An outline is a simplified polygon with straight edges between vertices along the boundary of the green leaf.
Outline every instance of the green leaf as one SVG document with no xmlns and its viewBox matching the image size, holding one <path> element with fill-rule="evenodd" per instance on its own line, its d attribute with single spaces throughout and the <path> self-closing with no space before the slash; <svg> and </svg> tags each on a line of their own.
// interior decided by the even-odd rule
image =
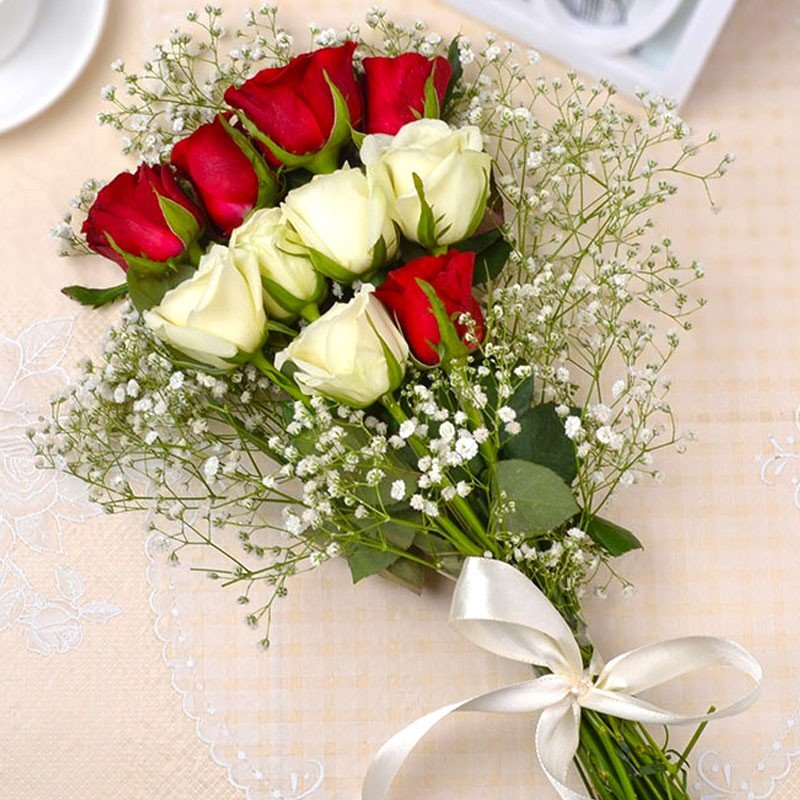
<svg viewBox="0 0 800 800">
<path fill-rule="evenodd" d="M 262 286 L 265 291 L 276 304 L 291 314 L 298 314 L 310 301 L 297 298 L 279 284 L 262 274 L 261 279 Z"/>
<path fill-rule="evenodd" d="M 162 264 L 163 270 L 160 274 L 145 272 L 133 267 L 127 271 L 127 283 L 131 299 L 138 310 L 142 311 L 153 307 L 159 304 L 167 292 L 193 275 L 195 270 L 189 263 L 171 267 L 166 264 Z"/>
<path fill-rule="evenodd" d="M 529 408 L 526 412 L 518 416 L 518 420 L 522 427 L 522 431 L 508 440 L 503 447 L 503 457 L 509 459 L 520 459 L 540 464 L 549 468 L 569 485 L 577 476 L 577 462 L 574 445 L 564 432 L 563 420 L 555 413 L 555 403 L 546 403 Z"/>
<path fill-rule="evenodd" d="M 451 42 L 448 48 L 447 59 L 451 67 L 451 78 L 448 84 L 442 105 L 445 116 L 449 110 L 452 101 L 456 98 L 458 85 L 463 75 L 463 68 L 459 56 L 459 52 L 458 41 L 460 37 L 456 35 Z"/>
<path fill-rule="evenodd" d="M 365 546 L 359 545 L 347 559 L 348 565 L 350 569 L 353 583 L 357 583 L 365 578 L 383 571 L 393 564 L 401 557 L 397 554 L 392 552 L 378 550 Z"/>
<path fill-rule="evenodd" d="M 594 541 L 605 549 L 613 556 L 618 556 L 635 549 L 643 549 L 643 545 L 631 531 L 612 522 L 599 517 L 592 517 L 586 528 L 586 532 Z"/>
<path fill-rule="evenodd" d="M 460 574 L 464 558 L 452 545 L 443 539 L 428 532 L 418 532 L 414 540 L 414 547 L 425 555 L 433 557 L 441 566 L 442 571 L 454 577 Z"/>
<path fill-rule="evenodd" d="M 512 247 L 505 239 L 501 238 L 487 248 L 476 254 L 475 268 L 473 275 L 473 287 L 493 280 L 502 272 L 508 261 Z"/>
<path fill-rule="evenodd" d="M 515 510 L 506 516 L 506 526 L 514 532 L 549 531 L 564 523 L 579 511 L 571 490 L 555 472 L 541 465 L 518 459 L 500 461 L 497 465 L 497 474 L 499 487 L 515 505 Z"/>
<path fill-rule="evenodd" d="M 420 217 L 417 228 L 417 238 L 418 242 L 431 251 L 436 248 L 436 223 L 432 208 L 427 201 L 425 195 L 423 181 L 417 173 L 412 173 L 412 177 L 417 195 L 420 202 Z"/>
<path fill-rule="evenodd" d="M 104 288 L 92 288 L 75 285 L 69 286 L 62 288 L 61 292 L 72 299 L 83 305 L 98 308 L 128 294 L 128 282 L 116 286 Z"/>
<path fill-rule="evenodd" d="M 171 231 L 187 246 L 196 240 L 200 232 L 200 227 L 194 215 L 180 204 L 175 201 L 157 194 L 159 205 L 165 220 Z"/>
<path fill-rule="evenodd" d="M 389 520 L 381 525 L 377 532 L 369 534 L 369 538 L 374 540 L 374 545 L 357 544 L 351 555 L 347 558 L 353 580 L 355 584 L 367 576 L 383 571 L 402 557 L 396 550 L 406 551 L 413 544 L 415 536 L 414 528 L 398 524 L 394 520 Z M 395 552 L 379 549 L 385 544 L 391 545 Z M 416 512 L 400 512 L 394 516 L 416 515 Z"/>
<path fill-rule="evenodd" d="M 388 567 L 383 573 L 384 577 L 399 583 L 419 596 L 422 592 L 425 579 L 425 568 L 420 564 L 401 557 Z"/>
</svg>

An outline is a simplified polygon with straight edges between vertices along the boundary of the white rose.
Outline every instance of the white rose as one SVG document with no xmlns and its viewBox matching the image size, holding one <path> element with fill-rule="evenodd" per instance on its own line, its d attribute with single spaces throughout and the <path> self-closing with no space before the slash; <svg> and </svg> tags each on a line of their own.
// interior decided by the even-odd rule
<svg viewBox="0 0 800 800">
<path fill-rule="evenodd" d="M 324 298 L 327 286 L 323 277 L 315 271 L 307 254 L 291 234 L 281 210 L 276 207 L 254 211 L 240 227 L 233 231 L 229 245 L 238 264 L 251 257 L 256 260 L 264 288 L 264 303 L 271 318 L 284 319 L 300 313 L 313 314 L 317 303 Z"/>
<path fill-rule="evenodd" d="M 394 137 L 383 134 L 367 135 L 359 153 L 371 183 L 384 192 L 389 201 L 389 211 L 407 238 L 434 250 L 467 238 L 474 232 L 484 215 L 490 182 L 491 157 L 483 151 L 483 139 L 479 128 L 471 126 L 453 130 L 442 120 L 420 119 L 402 127 Z M 415 186 L 415 175 L 421 184 Z"/>
<path fill-rule="evenodd" d="M 383 192 L 372 187 L 360 170 L 347 167 L 333 173 L 317 175 L 308 183 L 289 192 L 283 203 L 283 209 L 286 217 L 307 249 L 317 270 L 338 281 L 350 284 L 356 277 L 368 275 L 381 267 L 395 254 L 398 244 L 396 229 L 388 213 L 386 197 Z"/>
<path fill-rule="evenodd" d="M 349 303 L 337 303 L 318 319 L 306 327 L 288 347 L 276 355 L 275 365 L 279 370 L 289 360 L 298 368 L 293 378 L 305 393 L 316 392 L 348 405 L 363 407 L 370 405 L 383 395 L 397 388 L 403 377 L 408 357 L 408 347 L 402 335 L 381 303 L 372 295 L 373 287 L 366 283 Z"/>
<path fill-rule="evenodd" d="M 257 351 L 263 343 L 266 333 L 266 314 L 264 310 L 261 283 L 257 264 L 253 258 L 238 265 L 228 248 L 221 245 L 213 245 L 209 252 L 202 257 L 194 275 L 166 293 L 158 306 L 144 312 L 144 321 L 161 339 L 197 361 L 219 368 L 231 368 L 244 357 Z"/>
</svg>

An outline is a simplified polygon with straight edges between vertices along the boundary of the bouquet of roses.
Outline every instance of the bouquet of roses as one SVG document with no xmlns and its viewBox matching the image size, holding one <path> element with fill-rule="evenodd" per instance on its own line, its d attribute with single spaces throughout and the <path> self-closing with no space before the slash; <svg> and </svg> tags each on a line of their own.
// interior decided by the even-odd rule
<svg viewBox="0 0 800 800">
<path fill-rule="evenodd" d="M 286 592 L 286 579 L 335 556 L 347 559 L 355 582 L 378 572 L 420 591 L 430 570 L 458 580 L 452 624 L 483 647 L 535 665 L 539 678 L 427 716 L 388 743 L 369 772 L 364 797 L 381 798 L 406 755 L 428 728 L 452 710 L 542 711 L 536 742 L 541 764 L 562 798 L 581 797 L 565 785 L 571 759 L 592 798 L 687 798 L 686 773 L 694 736 L 682 753 L 661 746 L 643 723 L 696 722 L 636 698 L 637 692 L 702 666 L 727 663 L 759 679 L 751 657 L 729 642 L 693 638 L 644 647 L 602 666 L 582 621 L 581 598 L 587 584 L 605 570 L 600 593 L 616 575 L 611 559 L 641 545 L 631 532 L 599 514 L 615 491 L 653 472 L 652 451 L 678 442 L 662 370 L 678 345 L 677 331 L 659 329 L 661 317 L 682 328 L 695 306 L 686 290 L 703 269 L 680 266 L 664 236 L 655 236 L 650 211 L 676 192 L 669 176 L 690 174 L 704 183 L 722 174 L 729 157 L 706 172 L 693 173 L 686 163 L 700 151 L 668 102 L 642 97 L 642 118 L 617 110 L 610 86 L 531 79 L 512 48 L 489 37 L 481 54 L 462 36 L 447 46 L 420 24 L 404 28 L 374 8 L 366 18 L 380 45 L 358 32 L 312 29 L 315 49 L 292 57 L 292 40 L 266 6 L 249 14 L 237 48 L 223 57 L 219 8 L 188 16 L 205 34 L 199 43 L 177 30 L 139 76 L 118 63 L 130 101 L 111 86 L 103 92 L 114 108 L 99 119 L 127 133 L 124 149 L 146 160 L 108 183 L 88 182 L 74 204 L 87 213 L 79 235 L 69 214 L 57 231 L 70 252 L 91 250 L 119 263 L 126 281 L 110 289 L 67 288 L 68 295 L 95 307 L 127 294 L 132 302 L 110 330 L 100 362 L 87 362 L 80 382 L 54 401 L 54 416 L 33 434 L 45 462 L 82 478 L 107 512 L 148 508 L 170 540 L 175 561 L 183 547 L 201 544 L 229 557 L 230 569 L 209 571 L 212 578 L 241 588 L 238 602 L 250 606 L 260 584 L 270 587 L 267 600 L 247 617 L 254 627 Z"/>
</svg>

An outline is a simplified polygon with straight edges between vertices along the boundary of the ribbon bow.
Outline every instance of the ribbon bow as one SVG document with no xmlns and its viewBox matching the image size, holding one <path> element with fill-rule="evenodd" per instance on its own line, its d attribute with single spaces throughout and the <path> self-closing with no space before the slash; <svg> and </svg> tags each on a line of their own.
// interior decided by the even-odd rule
<svg viewBox="0 0 800 800">
<path fill-rule="evenodd" d="M 578 749 L 581 711 L 582 707 L 626 720 L 660 724 L 694 724 L 739 713 L 752 704 L 759 694 L 762 678 L 762 667 L 745 649 L 733 642 L 713 637 L 695 636 L 654 643 L 619 655 L 601 668 L 596 662 L 585 670 L 578 644 L 561 615 L 532 582 L 511 565 L 490 559 L 468 558 L 456 586 L 450 614 L 450 625 L 471 642 L 496 655 L 547 668 L 550 674 L 483 694 L 445 707 L 421 717 L 390 739 L 372 760 L 363 785 L 362 800 L 385 800 L 396 774 L 412 750 L 437 723 L 453 712 L 476 711 L 505 713 L 541 711 L 536 733 L 536 747 L 541 767 L 562 800 L 590 800 L 566 786 L 568 768 Z M 755 683 L 753 689 L 737 702 L 712 713 L 689 716 L 663 709 L 637 697 L 638 693 L 694 671 L 712 666 L 729 666 L 747 675 Z"/>
</svg>

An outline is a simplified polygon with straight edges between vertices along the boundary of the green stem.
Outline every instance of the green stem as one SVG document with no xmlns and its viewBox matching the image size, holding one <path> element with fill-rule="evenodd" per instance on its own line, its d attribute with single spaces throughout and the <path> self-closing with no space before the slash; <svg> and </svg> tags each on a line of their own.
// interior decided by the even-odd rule
<svg viewBox="0 0 800 800">
<path fill-rule="evenodd" d="M 637 800 L 637 796 L 629 777 L 627 771 L 618 754 L 616 744 L 613 740 L 613 733 L 605 722 L 603 718 L 594 712 L 584 711 L 583 715 L 586 719 L 588 724 L 593 728 L 608 758 L 608 762 L 617 778 L 621 792 L 619 800 Z"/>
<path fill-rule="evenodd" d="M 300 315 L 309 322 L 313 322 L 320 317 L 319 309 L 316 303 L 311 303 L 300 309 Z"/>
<path fill-rule="evenodd" d="M 204 250 L 196 240 L 193 240 L 188 246 L 186 251 L 187 257 L 193 267 L 198 268 L 200 260 L 204 254 Z"/>
<path fill-rule="evenodd" d="M 298 387 L 293 381 L 278 370 L 265 356 L 263 352 L 259 349 L 251 356 L 250 361 L 257 369 L 276 385 L 293 398 L 303 403 L 306 407 L 310 407 L 310 400 L 308 396 L 302 393 Z"/>
</svg>

